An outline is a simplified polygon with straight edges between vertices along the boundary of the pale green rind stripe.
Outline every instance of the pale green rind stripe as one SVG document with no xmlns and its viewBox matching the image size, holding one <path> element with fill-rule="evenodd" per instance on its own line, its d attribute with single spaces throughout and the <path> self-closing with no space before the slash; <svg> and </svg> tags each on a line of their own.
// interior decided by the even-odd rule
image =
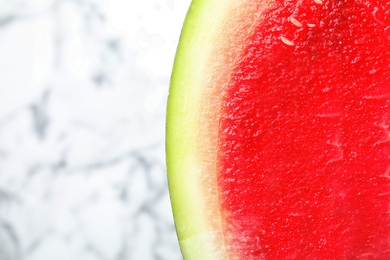
<svg viewBox="0 0 390 260">
<path fill-rule="evenodd" d="M 197 133 L 200 111 L 204 75 L 208 72 L 206 63 L 210 55 L 212 44 L 209 40 L 216 38 L 223 19 L 224 12 L 228 10 L 228 0 L 221 5 L 221 0 L 194 0 L 191 4 L 183 28 L 172 74 L 167 110 L 166 141 L 166 149 L 168 176 L 171 200 L 179 241 L 184 258 L 198 260 L 212 260 L 223 259 L 224 252 L 218 252 L 213 243 L 215 236 L 215 231 L 207 230 L 209 222 L 202 213 L 205 206 L 197 183 L 201 174 L 195 143 Z"/>
</svg>

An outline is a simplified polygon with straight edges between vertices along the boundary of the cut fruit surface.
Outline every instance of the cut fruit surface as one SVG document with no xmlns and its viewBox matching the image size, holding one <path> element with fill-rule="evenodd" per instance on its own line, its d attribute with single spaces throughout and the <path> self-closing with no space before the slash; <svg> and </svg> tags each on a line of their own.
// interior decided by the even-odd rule
<svg viewBox="0 0 390 260">
<path fill-rule="evenodd" d="M 339 1 L 305 0 L 300 1 L 194 0 L 191 5 L 183 29 L 173 71 L 167 111 L 167 164 L 170 193 L 180 245 L 185 259 L 390 259 L 390 2 L 373 0 L 365 1 Z"/>
</svg>

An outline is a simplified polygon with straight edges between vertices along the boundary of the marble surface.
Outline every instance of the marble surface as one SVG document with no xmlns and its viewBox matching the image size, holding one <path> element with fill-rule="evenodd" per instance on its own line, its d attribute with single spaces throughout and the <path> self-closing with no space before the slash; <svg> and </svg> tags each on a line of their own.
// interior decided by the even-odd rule
<svg viewBox="0 0 390 260">
<path fill-rule="evenodd" d="M 0 0 L 0 260 L 116 260 L 181 259 L 174 228 L 167 188 L 164 147 L 166 98 L 174 55 L 181 28 L 190 0 Z"/>
</svg>

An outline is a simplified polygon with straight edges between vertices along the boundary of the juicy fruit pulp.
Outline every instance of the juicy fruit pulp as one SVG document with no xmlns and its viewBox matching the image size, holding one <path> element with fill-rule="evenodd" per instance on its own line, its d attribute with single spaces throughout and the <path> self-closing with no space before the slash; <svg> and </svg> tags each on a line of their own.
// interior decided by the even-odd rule
<svg viewBox="0 0 390 260">
<path fill-rule="evenodd" d="M 386 1 L 305 0 L 301 1 L 278 1 L 272 3 L 249 41 L 231 77 L 222 102 L 219 136 L 218 177 L 222 213 L 225 225 L 224 237 L 231 250 L 230 255 L 245 259 L 390 259 L 390 45 L 390 4 Z"/>
<path fill-rule="evenodd" d="M 390 2 L 374 0 L 223 0 L 193 0 L 183 30 L 173 71 L 167 113 L 167 162 L 170 193 L 180 245 L 185 259 L 390 259 L 390 64 Z"/>
</svg>

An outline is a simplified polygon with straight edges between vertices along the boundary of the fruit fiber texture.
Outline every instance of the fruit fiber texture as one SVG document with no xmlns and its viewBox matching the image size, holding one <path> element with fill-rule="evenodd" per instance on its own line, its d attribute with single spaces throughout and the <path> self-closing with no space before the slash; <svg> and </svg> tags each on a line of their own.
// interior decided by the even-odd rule
<svg viewBox="0 0 390 260">
<path fill-rule="evenodd" d="M 172 203 L 179 240 L 185 259 L 390 259 L 390 23 L 390 1 L 363 0 L 238 1 L 194 0 L 187 16 L 176 58 L 168 104 L 167 131 L 167 162 Z"/>
</svg>

